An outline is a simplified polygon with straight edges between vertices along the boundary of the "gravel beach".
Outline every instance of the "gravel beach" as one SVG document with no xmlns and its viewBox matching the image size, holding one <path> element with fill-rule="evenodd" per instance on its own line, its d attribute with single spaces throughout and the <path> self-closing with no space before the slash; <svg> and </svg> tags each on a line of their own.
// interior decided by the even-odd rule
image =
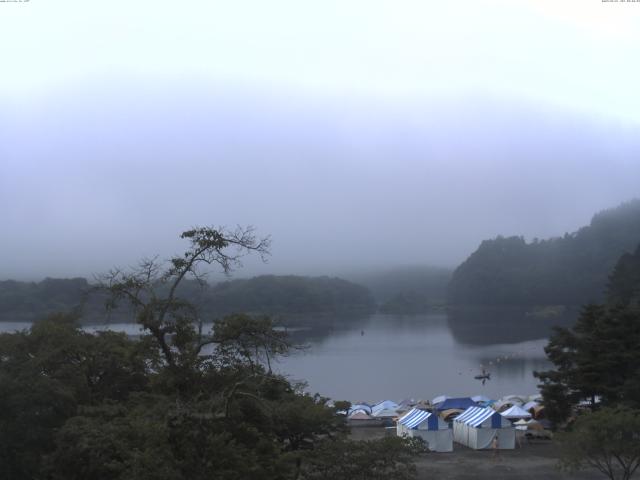
<svg viewBox="0 0 640 480">
<path fill-rule="evenodd" d="M 513 450 L 500 450 L 498 460 L 493 458 L 493 452 L 489 450 L 473 450 L 458 444 L 454 442 L 454 451 L 450 453 L 427 453 L 419 456 L 416 462 L 419 480 L 446 479 L 473 480 L 505 480 L 509 479 L 520 480 L 601 480 L 605 478 L 602 474 L 594 470 L 589 470 L 572 473 L 564 472 L 558 469 L 558 452 L 557 445 L 551 440 L 533 440 L 529 442 L 523 442 L 521 447 Z M 395 434 L 392 429 L 372 428 L 353 428 L 350 435 L 354 439 L 363 440 L 377 438 L 387 435 Z"/>
</svg>

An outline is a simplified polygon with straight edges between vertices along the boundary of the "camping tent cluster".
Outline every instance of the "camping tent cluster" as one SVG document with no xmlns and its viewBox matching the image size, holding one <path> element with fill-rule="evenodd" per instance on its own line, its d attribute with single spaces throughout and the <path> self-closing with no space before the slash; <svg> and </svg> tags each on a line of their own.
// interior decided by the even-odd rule
<svg viewBox="0 0 640 480">
<path fill-rule="evenodd" d="M 492 448 L 494 438 L 498 439 L 498 449 L 514 449 L 516 441 L 516 429 L 521 430 L 545 429 L 542 424 L 536 420 L 543 410 L 539 396 L 528 396 L 508 395 L 496 401 L 482 395 L 454 398 L 443 395 L 428 401 L 402 400 L 399 404 L 388 399 L 373 405 L 365 403 L 355 404 L 346 412 L 348 421 L 351 426 L 390 426 L 395 425 L 397 436 L 418 437 L 425 441 L 429 450 L 439 452 L 452 452 L 454 441 L 473 449 L 483 449 Z"/>
</svg>

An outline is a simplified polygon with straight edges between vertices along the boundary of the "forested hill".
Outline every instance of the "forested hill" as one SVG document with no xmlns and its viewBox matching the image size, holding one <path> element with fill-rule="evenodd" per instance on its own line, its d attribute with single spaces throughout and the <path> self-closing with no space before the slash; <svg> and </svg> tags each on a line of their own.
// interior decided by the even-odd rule
<svg viewBox="0 0 640 480">
<path fill-rule="evenodd" d="M 85 294 L 89 289 L 89 284 L 85 278 L 59 279 L 47 278 L 39 282 L 23 282 L 11 280 L 0 281 L 0 321 L 13 321 L 32 320 L 38 317 L 42 317 L 55 312 L 63 311 L 68 312 L 78 308 L 85 298 Z"/>
<path fill-rule="evenodd" d="M 368 289 L 359 285 L 339 278 L 265 275 L 248 279 L 242 279 L 219 283 L 212 287 L 206 296 L 206 310 L 220 314 L 235 312 L 242 312 L 276 314 L 315 314 L 322 313 L 349 314 L 370 313 L 375 310 L 375 303 Z"/>
<path fill-rule="evenodd" d="M 466 305 L 581 305 L 590 302 L 602 302 L 609 274 L 623 254 L 633 252 L 640 242 L 640 200 L 636 199 L 595 215 L 590 224 L 571 234 L 561 237 L 527 243 L 523 237 L 501 237 L 483 241 L 477 250 L 455 270 L 448 288 L 448 299 L 451 304 Z"/>
<path fill-rule="evenodd" d="M 375 310 L 375 302 L 367 288 L 339 278 L 267 275 L 248 279 L 228 281 L 202 288 L 194 281 L 184 281 L 178 291 L 180 297 L 200 307 L 204 317 L 209 318 L 226 314 L 244 312 L 259 314 L 287 315 L 292 314 L 357 314 L 370 313 Z M 66 279 L 54 279 L 48 278 L 40 282 L 0 281 L 0 321 L 33 321 L 54 312 L 82 311 L 82 322 L 100 322 L 105 320 L 106 315 L 103 296 L 96 293 L 87 296 L 92 286 L 84 278 Z M 111 314 L 112 319 L 125 320 L 131 313 L 127 311 L 117 311 Z"/>
<path fill-rule="evenodd" d="M 607 301 L 611 305 L 640 308 L 640 243 L 634 254 L 625 253 L 618 262 L 609 280 L 607 296 Z"/>
</svg>

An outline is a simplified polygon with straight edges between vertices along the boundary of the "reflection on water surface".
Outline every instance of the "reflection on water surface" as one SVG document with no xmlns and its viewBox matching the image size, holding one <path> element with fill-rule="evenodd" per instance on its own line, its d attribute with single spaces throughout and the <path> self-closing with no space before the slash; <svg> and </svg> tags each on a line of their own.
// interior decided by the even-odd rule
<svg viewBox="0 0 640 480">
<path fill-rule="evenodd" d="M 294 380 L 307 380 L 310 390 L 335 399 L 374 401 L 382 399 L 429 398 L 442 394 L 457 396 L 482 394 L 494 398 L 513 393 L 530 394 L 537 392 L 533 371 L 549 368 L 543 350 L 552 327 L 556 325 L 567 326 L 573 322 L 575 311 L 560 317 L 539 318 L 517 309 L 468 309 L 409 316 L 379 314 L 346 321 L 327 318 L 313 319 L 310 326 L 287 329 L 294 341 L 307 344 L 307 348 L 279 361 L 277 369 Z M 123 331 L 130 335 L 139 335 L 139 327 L 131 322 L 85 326 L 88 331 L 107 329 Z M 28 322 L 0 322 L 0 331 L 14 331 L 30 327 Z M 473 378 L 484 369 L 491 372 L 491 379 L 484 384 Z"/>
</svg>

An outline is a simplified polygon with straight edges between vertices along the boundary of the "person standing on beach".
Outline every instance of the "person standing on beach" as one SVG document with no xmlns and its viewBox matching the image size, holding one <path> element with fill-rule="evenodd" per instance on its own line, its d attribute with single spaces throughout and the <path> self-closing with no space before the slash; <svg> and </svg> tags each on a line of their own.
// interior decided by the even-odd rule
<svg viewBox="0 0 640 480">
<path fill-rule="evenodd" d="M 493 459 L 497 461 L 499 458 L 499 442 L 497 434 L 497 432 L 492 441 Z"/>
</svg>

